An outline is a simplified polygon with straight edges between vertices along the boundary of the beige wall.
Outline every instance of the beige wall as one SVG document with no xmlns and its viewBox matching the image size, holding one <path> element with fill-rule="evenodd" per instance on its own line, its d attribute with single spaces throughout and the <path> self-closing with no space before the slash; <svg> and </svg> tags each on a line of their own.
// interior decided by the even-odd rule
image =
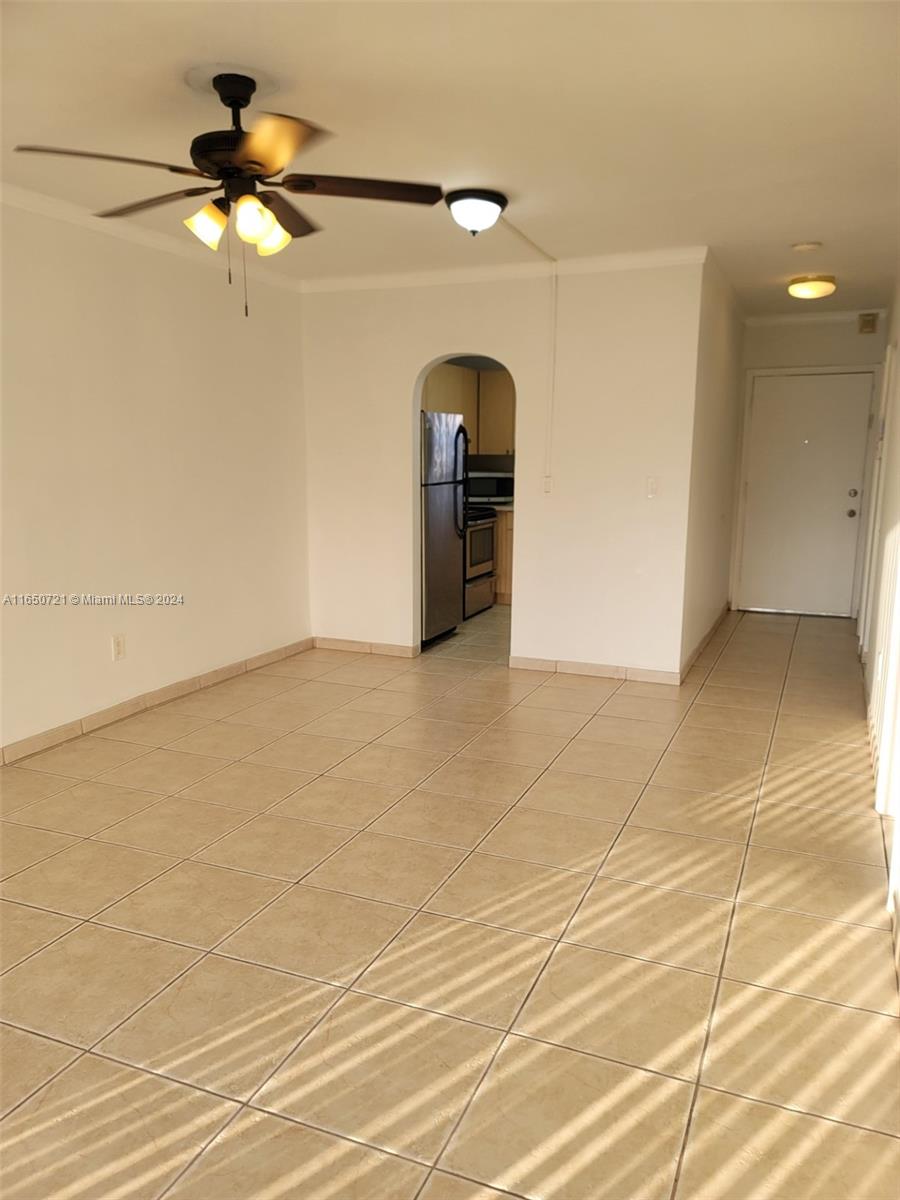
<svg viewBox="0 0 900 1200">
<path fill-rule="evenodd" d="M 185 677 L 309 635 L 303 410 L 299 387 L 298 296 L 252 281 L 250 319 L 244 319 L 238 287 L 228 290 L 223 275 L 182 258 L 56 220 L 4 207 L 3 470 L 3 592 L 183 592 L 185 605 L 173 608 L 3 608 L 3 744 L 12 742 Z M 111 660 L 111 635 L 126 636 L 126 658 Z"/>
<path fill-rule="evenodd" d="M 884 361 L 888 321 L 882 313 L 875 334 L 859 334 L 857 326 L 857 312 L 817 318 L 814 313 L 793 318 L 749 319 L 746 324 L 743 343 L 742 362 L 746 368 L 757 368 L 850 365 L 873 365 Z"/>
<path fill-rule="evenodd" d="M 508 367 L 516 388 L 516 529 L 512 653 L 517 656 L 677 671 L 680 665 L 685 546 L 702 265 L 699 259 L 677 265 L 565 274 L 559 278 L 556 397 L 548 450 L 548 409 L 552 339 L 551 281 L 545 277 L 399 287 L 311 291 L 304 296 L 303 350 L 309 444 L 311 589 L 312 625 L 321 635 L 410 645 L 418 640 L 418 384 L 430 363 L 457 354 L 488 354 Z M 647 499 L 647 476 L 657 478 L 657 497 Z"/>
<path fill-rule="evenodd" d="M 471 452 L 477 452 L 478 419 L 478 371 L 445 363 L 441 363 L 434 366 L 427 374 L 423 382 L 421 405 L 422 409 L 428 411 L 460 413 L 473 441 Z"/>
<path fill-rule="evenodd" d="M 688 663 L 728 601 L 729 573 L 738 468 L 738 438 L 741 412 L 740 363 L 742 328 L 738 308 L 732 289 L 713 258 L 709 257 L 704 267 L 701 304 L 691 465 L 689 513 L 685 555 L 684 615 L 682 633 L 682 664 Z"/>
</svg>

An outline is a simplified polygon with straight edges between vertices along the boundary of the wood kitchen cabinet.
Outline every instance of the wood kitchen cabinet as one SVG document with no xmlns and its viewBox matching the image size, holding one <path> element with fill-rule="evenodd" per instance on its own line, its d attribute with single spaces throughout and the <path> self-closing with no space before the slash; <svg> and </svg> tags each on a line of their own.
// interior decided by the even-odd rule
<svg viewBox="0 0 900 1200">
<path fill-rule="evenodd" d="M 478 438 L 479 372 L 447 363 L 435 365 L 424 381 L 421 405 L 423 411 L 452 412 L 461 413 L 470 438 L 470 453 L 479 453 Z"/>
<path fill-rule="evenodd" d="M 478 453 L 483 454 L 509 455 L 515 453 L 515 391 L 512 376 L 505 370 L 479 371 L 479 396 Z"/>
<path fill-rule="evenodd" d="M 513 528 L 514 512 L 510 509 L 498 509 L 496 529 L 495 564 L 495 603 L 509 605 L 512 601 Z"/>
</svg>

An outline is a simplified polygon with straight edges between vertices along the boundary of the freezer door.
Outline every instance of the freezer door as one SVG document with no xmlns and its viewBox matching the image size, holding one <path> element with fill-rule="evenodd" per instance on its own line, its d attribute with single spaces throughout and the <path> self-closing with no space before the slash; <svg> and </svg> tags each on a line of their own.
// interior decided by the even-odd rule
<svg viewBox="0 0 900 1200">
<path fill-rule="evenodd" d="M 421 481 L 424 486 L 462 479 L 465 456 L 464 440 L 460 433 L 463 420 L 462 414 L 437 412 L 422 412 L 422 450 Z"/>
<path fill-rule="evenodd" d="M 454 508 L 457 503 L 458 485 L 447 484 L 422 487 L 422 534 L 423 640 L 428 640 L 454 628 L 463 621 L 463 595 L 464 541 L 457 533 L 458 509 L 454 517 Z"/>
</svg>

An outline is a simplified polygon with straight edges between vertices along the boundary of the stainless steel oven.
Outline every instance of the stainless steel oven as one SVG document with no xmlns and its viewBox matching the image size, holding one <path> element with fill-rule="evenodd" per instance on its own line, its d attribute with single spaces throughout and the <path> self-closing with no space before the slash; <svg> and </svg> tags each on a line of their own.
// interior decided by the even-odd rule
<svg viewBox="0 0 900 1200">
<path fill-rule="evenodd" d="M 494 573 L 495 551 L 496 515 L 485 517 L 470 517 L 466 526 L 465 578 L 467 582 Z"/>
</svg>

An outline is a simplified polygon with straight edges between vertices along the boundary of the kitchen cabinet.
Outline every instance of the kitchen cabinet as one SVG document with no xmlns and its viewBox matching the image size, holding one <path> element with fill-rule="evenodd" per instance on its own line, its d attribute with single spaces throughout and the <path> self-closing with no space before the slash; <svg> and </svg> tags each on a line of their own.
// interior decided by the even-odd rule
<svg viewBox="0 0 900 1200">
<path fill-rule="evenodd" d="M 498 509 L 496 529 L 495 564 L 495 603 L 509 605 L 512 601 L 513 526 L 514 514 L 512 509 Z"/>
<path fill-rule="evenodd" d="M 470 437 L 470 453 L 478 453 L 478 408 L 479 372 L 443 362 L 434 367 L 427 376 L 423 385 L 421 407 L 425 411 L 461 413 Z"/>
<path fill-rule="evenodd" d="M 478 453 L 506 455 L 515 453 L 515 391 L 512 376 L 505 370 L 479 371 L 479 394 Z"/>
</svg>

